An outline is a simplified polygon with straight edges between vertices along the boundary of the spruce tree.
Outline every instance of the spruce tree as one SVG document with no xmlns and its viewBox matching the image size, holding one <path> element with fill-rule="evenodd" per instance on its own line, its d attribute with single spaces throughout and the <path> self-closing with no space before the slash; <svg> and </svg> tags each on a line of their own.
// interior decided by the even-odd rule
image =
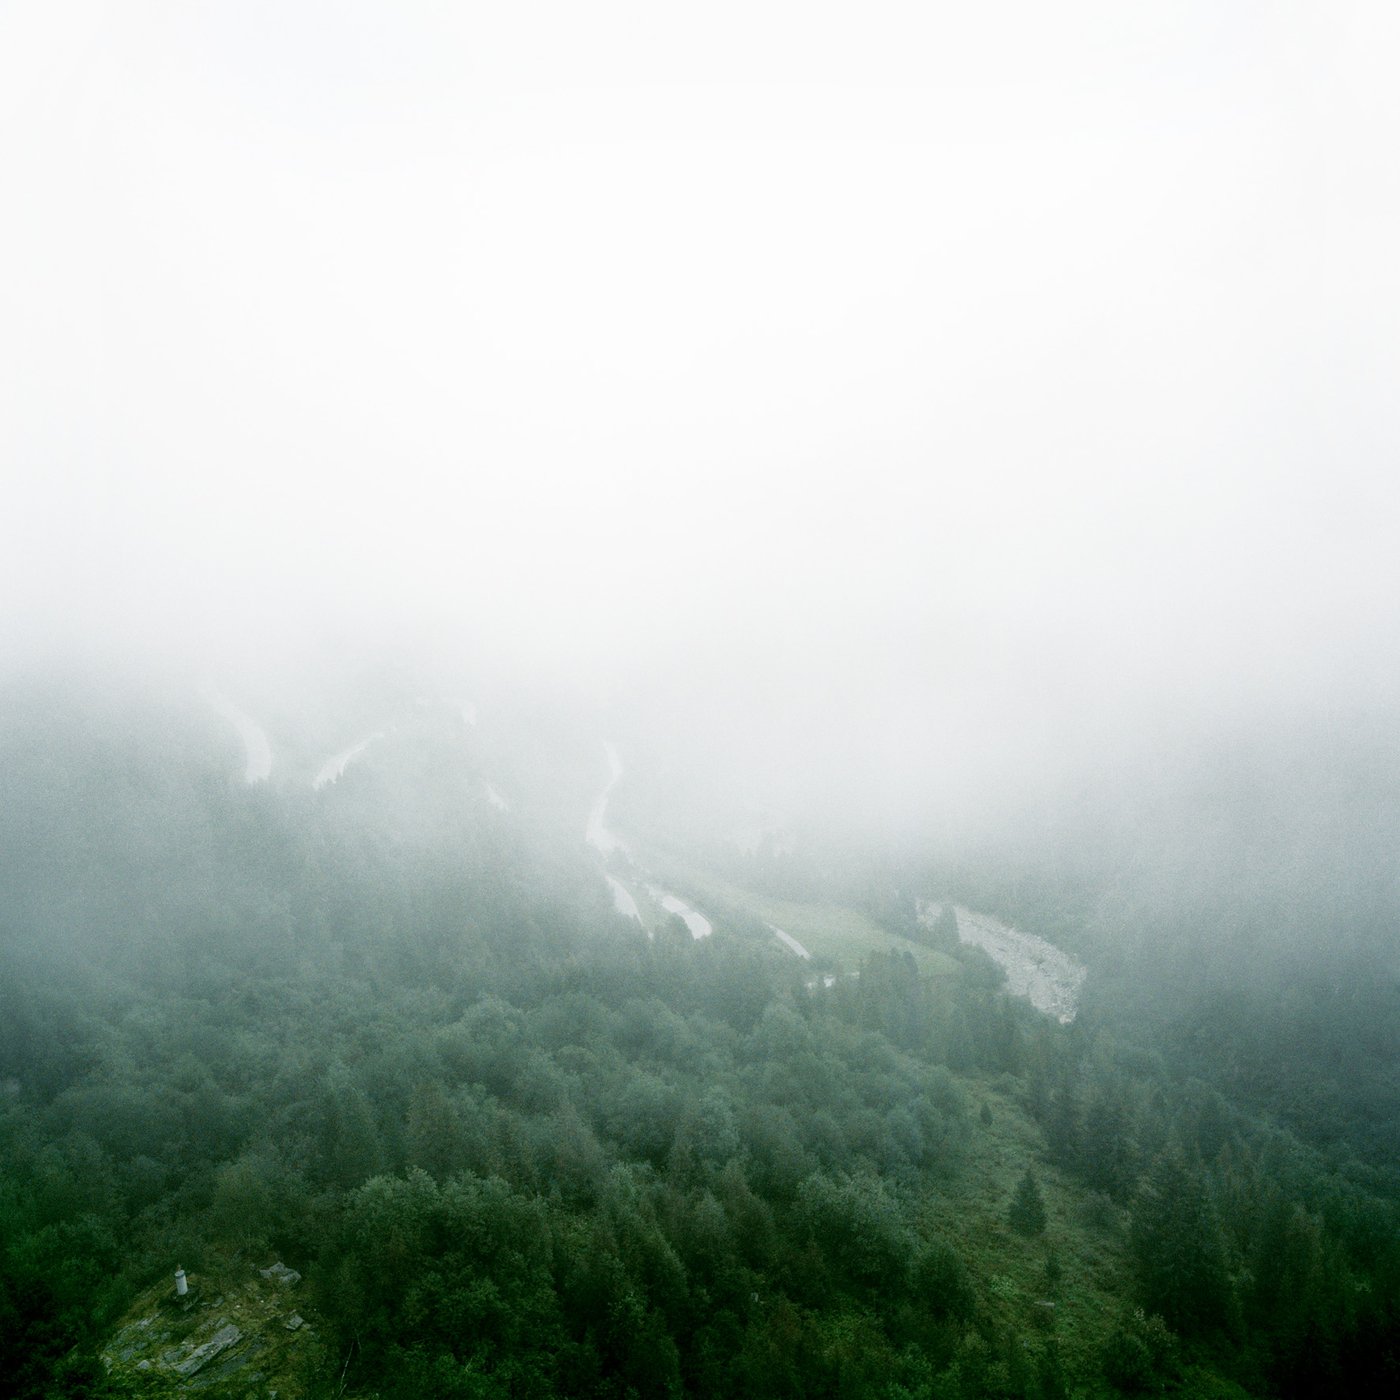
<svg viewBox="0 0 1400 1400">
<path fill-rule="evenodd" d="M 1233 1316 L 1233 1300 L 1222 1232 L 1200 1163 L 1188 1163 L 1180 1150 L 1171 1149 L 1159 1156 L 1141 1187 L 1134 1205 L 1129 1238 L 1141 1303 L 1147 1311 L 1160 1314 L 1173 1329 L 1190 1334 L 1229 1329 Z"/>
<path fill-rule="evenodd" d="M 961 939 L 956 913 L 952 903 L 943 906 L 933 925 L 933 932 L 938 941 L 950 947 L 956 947 Z"/>
<path fill-rule="evenodd" d="M 1009 1210 L 1009 1224 L 1020 1234 L 1031 1236 L 1042 1234 L 1046 1225 L 1046 1216 L 1042 1197 L 1033 1172 L 1028 1168 L 1018 1185 Z"/>
</svg>

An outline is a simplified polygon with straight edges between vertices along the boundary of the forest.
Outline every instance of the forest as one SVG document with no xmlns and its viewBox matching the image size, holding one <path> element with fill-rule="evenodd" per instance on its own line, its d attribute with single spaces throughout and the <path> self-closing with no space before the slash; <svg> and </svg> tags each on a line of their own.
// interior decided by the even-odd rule
<svg viewBox="0 0 1400 1400">
<path fill-rule="evenodd" d="M 1400 1390 L 1400 7 L 1380 0 L 718 2 L 353 0 L 15 0 L 0 9 L 0 1400 L 1367 1400 Z"/>
<path fill-rule="evenodd" d="M 928 964 L 905 951 L 866 952 L 854 976 L 792 956 L 740 910 L 714 910 L 714 936 L 695 940 L 677 918 L 645 934 L 617 912 L 581 832 L 594 750 L 527 715 L 537 739 L 498 737 L 492 781 L 556 798 L 501 811 L 480 790 L 485 740 L 444 709 L 425 708 L 326 789 L 240 781 L 216 719 L 142 694 L 84 695 L 57 684 L 10 690 L 0 750 L 0 1387 L 13 1396 L 816 1397 L 1327 1396 L 1383 1393 L 1400 1378 L 1400 1225 L 1393 980 L 1329 974 L 1206 990 L 1166 971 L 1164 917 L 1111 951 L 1102 946 L 1109 895 L 1126 925 L 1123 866 L 1109 861 L 1056 886 L 1005 851 L 949 859 L 856 849 L 813 863 L 765 850 L 732 858 L 728 876 L 853 909 L 924 941 Z M 297 1305 L 315 1335 L 280 1359 L 186 1380 L 166 1366 L 124 1364 L 113 1341 L 139 1298 L 167 1298 L 176 1265 L 232 1294 L 235 1279 L 282 1262 L 301 1275 Z M 1081 1014 L 1064 1026 L 1006 994 L 999 969 L 948 925 L 910 923 L 911 894 L 971 899 L 1075 947 L 1091 965 Z"/>
</svg>

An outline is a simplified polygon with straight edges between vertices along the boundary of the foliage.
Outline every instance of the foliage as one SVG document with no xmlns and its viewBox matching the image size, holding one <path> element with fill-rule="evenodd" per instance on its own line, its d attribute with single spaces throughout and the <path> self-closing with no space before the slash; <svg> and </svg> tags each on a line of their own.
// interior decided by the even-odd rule
<svg viewBox="0 0 1400 1400">
<path fill-rule="evenodd" d="M 1038 1184 L 1032 1171 L 1028 1168 L 1019 1182 L 1009 1209 L 1008 1218 L 1011 1227 L 1021 1235 L 1034 1236 L 1044 1233 L 1046 1225 L 1046 1213 Z"/>
<path fill-rule="evenodd" d="M 1320 1155 L 1236 1096 L 1211 1044 L 1241 1044 L 1256 1018 L 1232 1012 L 1231 1035 L 1191 1052 L 1208 1077 L 1169 1072 L 1151 1021 L 1134 1027 L 1094 1006 L 1066 1029 L 1013 1004 L 981 958 L 904 946 L 871 920 L 909 932 L 913 880 L 873 867 L 854 886 L 865 915 L 838 917 L 836 879 L 776 860 L 767 883 L 800 916 L 859 968 L 830 986 L 737 915 L 707 940 L 646 938 L 612 915 L 603 883 L 555 813 L 510 824 L 470 803 L 472 767 L 455 738 L 425 729 L 415 792 L 402 792 L 369 765 L 325 794 L 232 787 L 179 724 L 86 724 L 49 704 L 21 708 L 3 737 L 8 787 L 0 825 L 5 920 L 0 936 L 0 1374 L 16 1396 L 104 1393 L 95 1351 L 107 1327 L 148 1280 L 209 1250 L 278 1251 L 306 1274 L 351 1395 L 1054 1396 L 1181 1387 L 1183 1393 L 1382 1394 L 1396 1359 L 1400 1185 L 1382 1169 Z"/>
</svg>

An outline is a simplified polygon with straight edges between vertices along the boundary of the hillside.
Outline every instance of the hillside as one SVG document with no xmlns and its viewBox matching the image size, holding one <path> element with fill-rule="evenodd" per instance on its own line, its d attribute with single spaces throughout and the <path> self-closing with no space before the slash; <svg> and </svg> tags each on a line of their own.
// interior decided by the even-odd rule
<svg viewBox="0 0 1400 1400">
<path fill-rule="evenodd" d="M 379 1396 L 956 1396 L 1299 1395 L 1376 1392 L 1396 1362 L 1396 1183 L 1349 1158 L 1327 1158 L 1207 1081 L 1180 1074 L 1153 1041 L 1108 1016 L 1090 965 L 1084 1010 L 1068 1025 L 1012 995 L 988 954 L 952 938 L 872 862 L 776 896 L 678 854 L 646 831 L 629 835 L 631 866 L 704 911 L 705 936 L 653 903 L 641 924 L 615 907 L 587 816 L 609 773 L 583 721 L 547 728 L 561 781 L 552 795 L 523 721 L 413 701 L 330 782 L 313 761 L 278 777 L 279 731 L 267 728 L 274 768 L 256 781 L 195 710 L 90 704 L 69 694 L 62 705 L 10 706 L 1 1050 L 1 1370 L 18 1396 L 190 1393 Z M 195 1285 L 183 1307 L 169 1296 L 177 1263 Z M 293 1285 L 261 1272 L 280 1260 L 302 1277 Z M 775 924 L 811 951 L 806 959 L 772 934 Z M 483 774 L 512 804 L 490 801 Z"/>
</svg>

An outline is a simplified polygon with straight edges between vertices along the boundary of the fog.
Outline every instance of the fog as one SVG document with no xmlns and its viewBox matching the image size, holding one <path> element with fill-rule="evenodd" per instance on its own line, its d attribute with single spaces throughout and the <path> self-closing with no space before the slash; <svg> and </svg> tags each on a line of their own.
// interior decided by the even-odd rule
<svg viewBox="0 0 1400 1400">
<path fill-rule="evenodd" d="M 1223 3 L 916 6 L 709 5 L 688 14 L 642 5 L 13 4 L 0 17 L 0 158 L 8 211 L 0 226 L 0 639 L 12 661 L 83 648 L 260 669 L 379 643 L 497 660 L 569 684 L 624 715 L 672 714 L 706 744 L 806 773 L 814 757 L 893 802 L 956 767 L 963 787 L 1058 782 L 1084 758 L 1309 715 L 1329 722 L 1391 703 L 1396 673 L 1400 308 L 1400 100 L 1393 78 L 1400 18 L 1386 5 Z"/>
</svg>

